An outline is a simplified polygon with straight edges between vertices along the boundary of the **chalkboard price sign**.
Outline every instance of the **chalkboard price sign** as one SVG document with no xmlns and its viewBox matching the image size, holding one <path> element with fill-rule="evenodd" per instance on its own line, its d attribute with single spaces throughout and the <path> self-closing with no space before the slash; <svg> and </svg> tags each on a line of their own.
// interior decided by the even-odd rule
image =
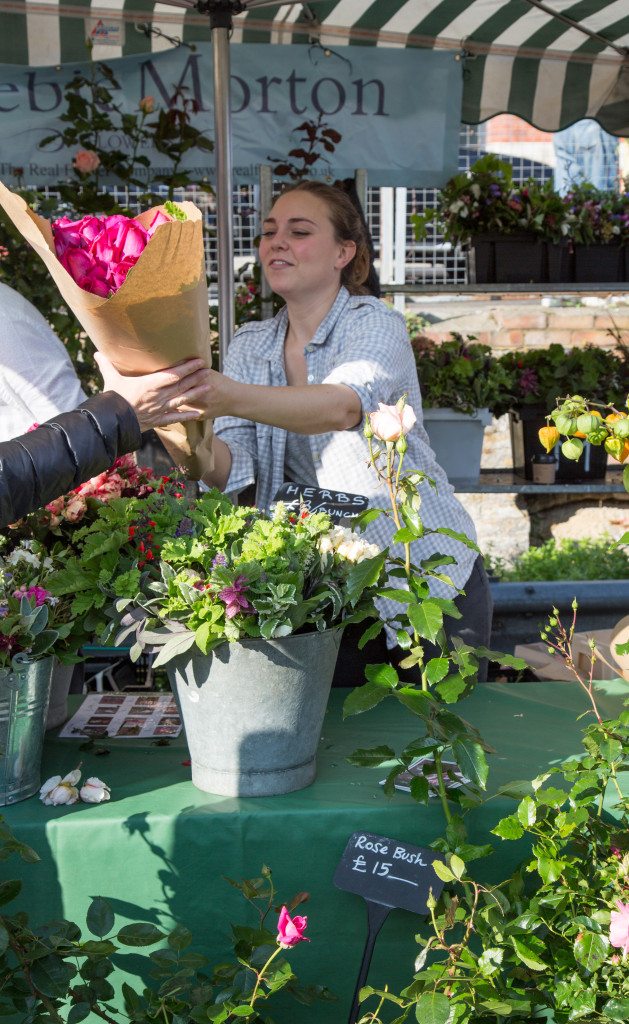
<svg viewBox="0 0 629 1024">
<path fill-rule="evenodd" d="M 368 508 L 368 500 L 365 496 L 351 493 L 319 488 L 296 483 L 286 482 L 280 486 L 274 498 L 274 502 L 281 501 L 298 510 L 302 502 L 310 512 L 322 511 L 328 513 L 332 520 L 342 525 L 346 525 L 345 521 L 351 519 Z"/>
<path fill-rule="evenodd" d="M 359 895 L 367 900 L 389 908 L 398 908 L 421 914 L 428 913 L 427 900 L 431 889 L 435 900 L 439 897 L 444 883 L 439 879 L 432 866 L 434 862 L 442 859 L 435 851 L 415 846 L 369 832 L 356 832 L 350 838 L 334 876 L 334 884 L 339 888 Z"/>
</svg>

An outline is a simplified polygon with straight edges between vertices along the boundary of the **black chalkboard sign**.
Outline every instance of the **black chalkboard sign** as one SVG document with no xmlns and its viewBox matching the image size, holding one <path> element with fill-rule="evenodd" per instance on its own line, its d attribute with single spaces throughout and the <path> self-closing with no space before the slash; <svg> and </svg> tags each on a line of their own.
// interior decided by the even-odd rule
<svg viewBox="0 0 629 1024">
<path fill-rule="evenodd" d="M 310 512 L 323 511 L 329 514 L 332 520 L 343 525 L 347 525 L 344 521 L 351 519 L 368 508 L 368 499 L 362 495 L 314 487 L 296 483 L 286 482 L 280 486 L 274 498 L 274 502 L 282 501 L 297 510 L 302 502 Z"/>
<path fill-rule="evenodd" d="M 350 838 L 334 875 L 334 884 L 340 889 L 362 896 L 367 906 L 367 936 L 352 1000 L 348 1024 L 356 1024 L 360 1010 L 360 991 L 365 985 L 377 936 L 391 909 L 398 908 L 421 914 L 428 914 L 427 900 L 431 891 L 435 900 L 439 897 L 444 884 L 435 873 L 432 864 L 443 859 L 434 851 L 368 832 L 355 832 Z"/>
<path fill-rule="evenodd" d="M 428 914 L 427 901 L 431 889 L 435 900 L 439 897 L 444 885 L 432 867 L 433 862 L 443 859 L 436 851 L 415 846 L 368 832 L 356 832 L 350 838 L 334 876 L 334 883 L 338 888 L 362 896 L 367 900 L 391 908 L 401 908 L 420 914 Z"/>
</svg>

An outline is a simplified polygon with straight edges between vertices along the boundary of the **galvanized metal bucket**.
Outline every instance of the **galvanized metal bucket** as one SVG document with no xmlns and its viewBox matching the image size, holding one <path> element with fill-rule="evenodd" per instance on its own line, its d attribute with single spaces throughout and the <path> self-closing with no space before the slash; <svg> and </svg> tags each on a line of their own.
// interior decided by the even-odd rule
<svg viewBox="0 0 629 1024">
<path fill-rule="evenodd" d="M 27 798 L 37 792 L 41 783 L 40 768 L 54 661 L 52 657 L 31 661 L 25 656 L 17 655 L 14 660 L 15 670 L 0 670 L 0 805 L 4 806 Z"/>
<path fill-rule="evenodd" d="M 304 788 L 313 782 L 316 774 L 316 754 L 341 638 L 341 630 L 337 628 L 323 632 L 290 636 L 272 641 L 254 640 L 221 644 L 211 655 L 181 656 L 167 666 L 170 683 L 178 698 L 191 757 L 193 784 L 203 791 L 227 796 L 265 796 L 281 794 Z"/>
<path fill-rule="evenodd" d="M 53 669 L 51 690 L 46 722 L 46 731 L 56 728 L 65 722 L 68 717 L 68 699 L 71 682 L 75 667 L 74 664 L 67 665 L 55 660 Z"/>
</svg>

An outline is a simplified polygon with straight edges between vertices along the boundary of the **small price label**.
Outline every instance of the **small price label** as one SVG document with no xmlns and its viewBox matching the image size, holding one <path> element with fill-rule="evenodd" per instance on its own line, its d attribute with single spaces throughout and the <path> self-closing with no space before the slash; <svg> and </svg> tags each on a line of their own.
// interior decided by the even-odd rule
<svg viewBox="0 0 629 1024">
<path fill-rule="evenodd" d="M 340 889 L 357 894 L 369 901 L 391 908 L 405 909 L 418 914 L 428 913 L 427 901 L 431 891 L 435 900 L 439 897 L 444 885 L 435 872 L 432 864 L 443 859 L 434 851 L 368 832 L 355 832 L 350 838 L 334 875 L 334 884 Z"/>
</svg>

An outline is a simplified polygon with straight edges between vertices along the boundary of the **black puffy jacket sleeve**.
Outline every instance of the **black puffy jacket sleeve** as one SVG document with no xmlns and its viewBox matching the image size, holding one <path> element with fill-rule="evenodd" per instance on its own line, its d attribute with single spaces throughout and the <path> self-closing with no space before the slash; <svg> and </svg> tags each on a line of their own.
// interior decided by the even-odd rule
<svg viewBox="0 0 629 1024">
<path fill-rule="evenodd" d="M 115 392 L 106 392 L 88 399 L 73 411 L 61 414 L 47 421 L 31 432 L 0 444 L 0 529 L 62 495 L 111 466 L 117 457 L 135 450 L 141 446 L 141 432 L 137 418 L 131 406 Z"/>
</svg>

